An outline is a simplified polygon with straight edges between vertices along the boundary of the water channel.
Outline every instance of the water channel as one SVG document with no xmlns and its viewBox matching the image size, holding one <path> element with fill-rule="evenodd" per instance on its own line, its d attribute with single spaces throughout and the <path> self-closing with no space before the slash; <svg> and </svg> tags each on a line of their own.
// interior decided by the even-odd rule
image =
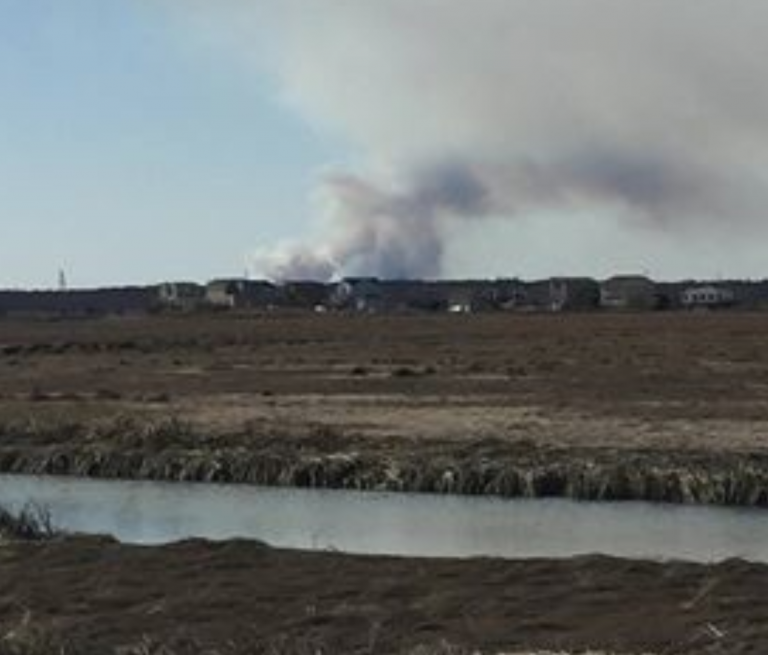
<svg viewBox="0 0 768 655">
<path fill-rule="evenodd" d="M 111 534 L 126 543 L 155 544 L 195 537 L 219 540 L 234 537 L 259 539 L 277 547 L 338 550 L 342 552 L 440 557 L 493 556 L 513 558 L 558 557 L 595 553 L 634 558 L 679 559 L 708 562 L 737 557 L 768 563 L 768 510 L 623 503 L 584 503 L 558 499 L 536 500 L 506 500 L 497 498 L 263 488 L 247 486 L 126 481 L 103 481 L 68 478 L 0 475 L 0 506 L 16 510 L 30 502 L 48 509 L 56 525 L 68 531 Z"/>
</svg>

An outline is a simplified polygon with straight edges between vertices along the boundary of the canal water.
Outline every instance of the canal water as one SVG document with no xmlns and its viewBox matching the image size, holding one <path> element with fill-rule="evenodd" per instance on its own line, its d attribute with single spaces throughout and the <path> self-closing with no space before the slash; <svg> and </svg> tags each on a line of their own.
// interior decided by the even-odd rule
<svg viewBox="0 0 768 655">
<path fill-rule="evenodd" d="M 219 540 L 233 537 L 259 539 L 277 547 L 334 550 L 355 553 L 442 557 L 490 556 L 511 558 L 562 557 L 592 553 L 634 558 L 679 559 L 707 562 L 736 557 L 768 563 L 768 510 L 634 503 L 588 503 L 557 499 L 535 500 L 506 500 L 497 498 L 263 488 L 250 486 L 122 481 L 104 481 L 69 478 L 0 475 L 0 506 L 16 510 L 31 502 L 47 509 L 56 525 L 69 531 L 111 534 L 125 542 L 143 544 L 165 543 L 193 537 Z"/>
</svg>

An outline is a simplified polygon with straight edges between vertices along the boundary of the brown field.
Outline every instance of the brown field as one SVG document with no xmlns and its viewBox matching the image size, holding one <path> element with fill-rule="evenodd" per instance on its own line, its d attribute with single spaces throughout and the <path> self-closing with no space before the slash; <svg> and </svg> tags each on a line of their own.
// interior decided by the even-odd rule
<svg viewBox="0 0 768 655">
<path fill-rule="evenodd" d="M 0 420 L 34 416 L 36 421 L 89 420 L 120 414 L 153 417 L 179 417 L 212 432 L 237 429 L 248 423 L 281 428 L 331 426 L 359 436 L 458 439 L 492 438 L 579 447 L 651 447 L 682 449 L 765 450 L 768 421 L 768 314 L 627 314 L 454 316 L 226 315 L 78 321 L 0 321 Z"/>
</svg>

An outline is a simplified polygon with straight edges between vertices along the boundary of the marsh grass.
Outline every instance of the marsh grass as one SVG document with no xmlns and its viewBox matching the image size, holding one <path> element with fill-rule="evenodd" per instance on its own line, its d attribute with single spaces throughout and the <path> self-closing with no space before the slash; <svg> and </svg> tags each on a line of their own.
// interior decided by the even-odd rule
<svg viewBox="0 0 768 655">
<path fill-rule="evenodd" d="M 0 413 L 0 471 L 12 473 L 70 475 L 89 477 L 234 483 L 307 488 L 377 490 L 534 498 L 561 497 L 595 501 L 638 500 L 654 502 L 760 507 L 768 507 L 768 453 L 724 453 L 715 459 L 706 451 L 665 452 L 661 450 L 559 449 L 538 448 L 533 441 L 508 441 L 490 438 L 480 441 L 403 440 L 395 446 L 385 440 L 361 440 L 344 424 L 310 423 L 284 428 L 249 420 L 237 431 L 204 430 L 194 423 L 173 416 L 153 421 L 127 415 L 91 422 L 73 421 L 54 425 L 40 419 L 4 421 Z"/>
<path fill-rule="evenodd" d="M 12 540 L 23 541 L 40 541 L 50 539 L 59 534 L 47 509 L 35 504 L 28 504 L 16 513 L 0 507 L 0 541 L 8 541 Z"/>
<path fill-rule="evenodd" d="M 34 621 L 30 611 L 26 610 L 20 620 L 14 625 L 0 632 L 0 655 L 80 655 L 80 651 L 71 647 L 69 643 L 51 629 Z"/>
<path fill-rule="evenodd" d="M 374 647 L 368 647 L 351 650 L 341 650 L 320 642 L 306 638 L 291 638 L 283 636 L 268 643 L 238 643 L 232 642 L 221 647 L 207 648 L 190 639 L 180 639 L 170 642 L 163 642 L 144 636 L 134 644 L 118 648 L 114 651 L 115 655 L 377 655 L 385 652 L 391 655 L 620 655 L 601 651 L 580 651 L 576 652 L 556 651 L 528 651 L 500 652 L 482 651 L 453 644 L 447 641 L 442 641 L 434 644 L 422 645 L 395 651 L 380 651 Z M 653 655 L 646 653 L 642 655 Z"/>
<path fill-rule="evenodd" d="M 340 649 L 306 638 L 284 636 L 265 643 L 231 641 L 216 646 L 206 646 L 193 638 L 182 634 L 174 638 L 163 640 L 144 634 L 133 643 L 112 648 L 96 649 L 90 644 L 75 644 L 49 627 L 34 621 L 31 612 L 27 610 L 17 624 L 0 632 L 0 655 L 97 655 L 188 655 L 376 655 L 383 652 L 371 646 L 352 650 Z M 490 652 L 459 646 L 446 641 L 442 641 L 434 644 L 417 646 L 396 651 L 386 650 L 391 655 L 619 655 L 600 651 L 538 651 Z"/>
</svg>

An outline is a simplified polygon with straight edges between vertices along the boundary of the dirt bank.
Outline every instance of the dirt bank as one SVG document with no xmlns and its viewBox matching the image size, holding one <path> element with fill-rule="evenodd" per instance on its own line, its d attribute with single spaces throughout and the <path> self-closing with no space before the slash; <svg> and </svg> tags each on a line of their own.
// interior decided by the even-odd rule
<svg viewBox="0 0 768 655">
<path fill-rule="evenodd" d="M 620 653 L 768 653 L 768 567 L 734 561 L 711 566 L 676 563 L 661 564 L 590 557 L 559 561 L 429 560 L 341 556 L 337 554 L 282 551 L 243 541 L 212 543 L 193 541 L 165 547 L 146 548 L 120 545 L 104 539 L 79 538 L 38 544 L 6 544 L 0 547 L 0 626 L 5 633 L 24 623 L 65 638 L 83 653 L 103 653 L 142 642 L 193 643 L 222 652 L 373 653 L 408 652 L 419 644 L 434 645 L 444 641 L 496 653 L 538 648 L 579 652 L 592 647 Z M 290 651 L 274 648 L 285 641 L 301 646 Z M 258 650 L 255 645 L 272 646 L 273 650 Z"/>
</svg>

